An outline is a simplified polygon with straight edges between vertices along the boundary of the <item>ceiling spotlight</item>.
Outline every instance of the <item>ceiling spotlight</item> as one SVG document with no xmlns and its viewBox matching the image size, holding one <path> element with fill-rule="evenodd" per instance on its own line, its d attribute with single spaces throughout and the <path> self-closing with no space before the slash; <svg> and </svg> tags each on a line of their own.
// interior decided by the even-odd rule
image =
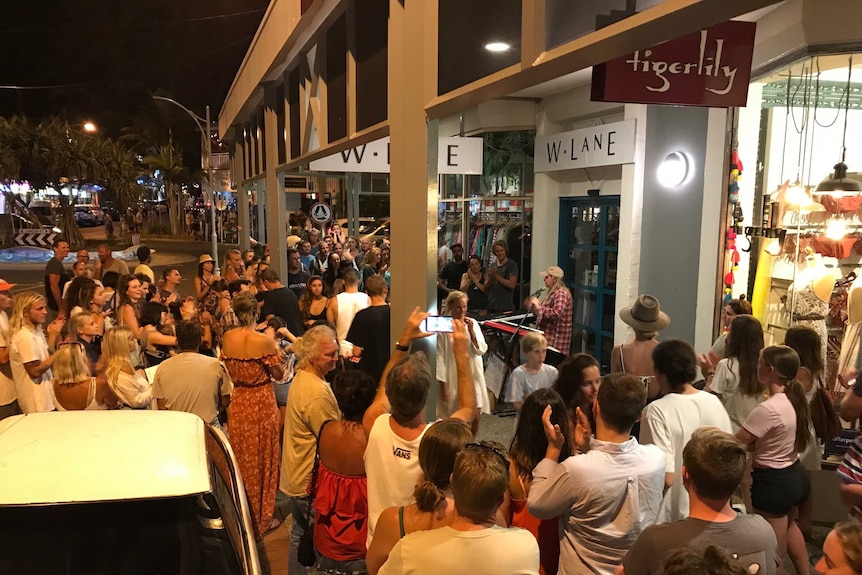
<svg viewBox="0 0 862 575">
<path fill-rule="evenodd" d="M 485 49 L 491 52 L 498 53 L 504 52 L 508 51 L 511 47 L 509 44 L 502 42 L 491 42 L 484 45 Z"/>
</svg>

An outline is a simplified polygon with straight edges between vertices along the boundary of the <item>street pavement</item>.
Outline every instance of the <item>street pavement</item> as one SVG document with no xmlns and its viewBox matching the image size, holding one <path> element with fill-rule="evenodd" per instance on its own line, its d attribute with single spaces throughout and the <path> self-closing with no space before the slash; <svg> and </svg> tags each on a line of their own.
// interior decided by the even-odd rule
<svg viewBox="0 0 862 575">
<path fill-rule="evenodd" d="M 211 243 L 181 240 L 170 240 L 148 239 L 141 242 L 154 250 L 152 267 L 158 279 L 164 271 L 170 267 L 178 267 L 183 280 L 179 287 L 180 296 L 194 295 L 193 279 L 197 273 L 197 264 L 199 256 L 204 253 L 211 254 Z M 35 291 L 44 295 L 44 271 L 46 264 L 0 263 L 0 278 L 10 283 L 18 284 L 12 291 L 16 293 L 24 291 Z M 85 239 L 100 239 L 105 238 L 103 226 L 81 229 Z M 219 265 L 221 265 L 225 251 L 236 246 L 226 245 L 219 245 Z M 126 261 L 132 272 L 137 264 L 136 260 Z"/>
</svg>

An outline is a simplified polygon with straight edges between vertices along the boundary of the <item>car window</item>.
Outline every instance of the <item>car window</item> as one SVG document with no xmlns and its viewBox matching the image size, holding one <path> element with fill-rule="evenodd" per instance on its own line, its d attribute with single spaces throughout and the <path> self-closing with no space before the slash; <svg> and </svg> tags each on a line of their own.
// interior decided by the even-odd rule
<svg viewBox="0 0 862 575">
<path fill-rule="evenodd" d="M 64 505 L 14 507 L 0 508 L 0 573 L 55 574 L 197 573 L 220 575 L 235 575 L 243 573 L 216 509 L 211 509 L 199 495 L 180 498 Z"/>
</svg>

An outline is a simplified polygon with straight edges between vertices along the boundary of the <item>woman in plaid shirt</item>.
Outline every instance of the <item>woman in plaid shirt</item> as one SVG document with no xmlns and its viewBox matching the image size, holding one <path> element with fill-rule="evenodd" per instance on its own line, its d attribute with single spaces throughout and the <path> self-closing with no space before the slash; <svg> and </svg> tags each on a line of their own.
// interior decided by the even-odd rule
<svg viewBox="0 0 862 575">
<path fill-rule="evenodd" d="M 530 298 L 529 306 L 530 310 L 537 318 L 537 327 L 542 330 L 549 346 L 554 348 L 565 356 L 569 354 L 572 336 L 573 300 L 570 292 L 563 282 L 564 272 L 559 266 L 552 266 L 541 273 L 548 294 L 544 302 L 540 304 L 536 297 Z"/>
</svg>

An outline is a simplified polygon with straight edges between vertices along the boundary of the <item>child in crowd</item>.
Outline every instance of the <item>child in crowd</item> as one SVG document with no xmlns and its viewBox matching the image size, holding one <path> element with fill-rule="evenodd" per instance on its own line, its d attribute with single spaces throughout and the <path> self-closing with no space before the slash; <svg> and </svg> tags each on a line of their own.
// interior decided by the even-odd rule
<svg viewBox="0 0 862 575">
<path fill-rule="evenodd" d="M 547 341 L 543 335 L 531 332 L 524 336 L 521 342 L 521 353 L 526 359 L 525 363 L 514 370 L 510 376 L 507 400 L 512 403 L 516 410 L 520 411 L 525 398 L 531 393 L 539 389 L 549 388 L 556 379 L 558 372 L 556 368 L 544 363 L 547 350 Z"/>
</svg>

